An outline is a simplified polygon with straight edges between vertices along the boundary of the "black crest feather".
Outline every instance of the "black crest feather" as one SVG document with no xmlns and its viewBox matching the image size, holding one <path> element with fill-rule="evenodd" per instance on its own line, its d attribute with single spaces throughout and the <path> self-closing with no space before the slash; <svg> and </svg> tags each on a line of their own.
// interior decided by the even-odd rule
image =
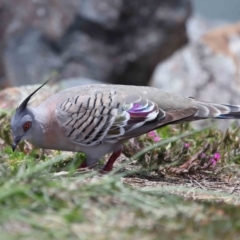
<svg viewBox="0 0 240 240">
<path fill-rule="evenodd" d="M 50 78 L 46 81 L 39 87 L 33 92 L 24 100 L 23 101 L 19 106 L 17 109 L 17 110 L 21 112 L 25 110 L 29 101 L 33 95 L 45 85 L 54 78 L 56 77 L 54 76 Z"/>
</svg>

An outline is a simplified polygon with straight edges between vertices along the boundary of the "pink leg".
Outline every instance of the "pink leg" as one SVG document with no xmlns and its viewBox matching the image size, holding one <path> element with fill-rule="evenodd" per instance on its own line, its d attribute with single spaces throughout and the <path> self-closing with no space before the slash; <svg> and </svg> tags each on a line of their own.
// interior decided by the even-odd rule
<svg viewBox="0 0 240 240">
<path fill-rule="evenodd" d="M 103 168 L 102 171 L 105 172 L 109 172 L 113 169 L 113 165 L 117 159 L 121 154 L 122 150 L 122 148 L 121 148 L 115 152 L 114 151 L 108 160 L 106 164 Z"/>
</svg>

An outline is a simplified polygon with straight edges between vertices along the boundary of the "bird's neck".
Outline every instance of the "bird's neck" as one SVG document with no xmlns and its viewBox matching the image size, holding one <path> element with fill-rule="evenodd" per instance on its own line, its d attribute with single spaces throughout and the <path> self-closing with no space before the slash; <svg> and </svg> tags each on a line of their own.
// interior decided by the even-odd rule
<svg viewBox="0 0 240 240">
<path fill-rule="evenodd" d="M 49 149 L 58 149 L 57 147 L 60 143 L 61 142 L 59 138 L 59 128 L 58 123 L 55 118 L 55 107 L 52 105 L 49 106 L 41 105 L 38 107 L 33 109 L 33 112 L 35 112 L 34 117 L 35 115 L 35 127 L 33 137 L 34 135 L 34 137 L 31 142 L 37 147 Z"/>
<path fill-rule="evenodd" d="M 45 138 L 48 125 L 48 121 L 46 109 L 41 109 L 41 110 L 37 108 L 31 108 L 31 110 L 34 116 L 33 125 L 33 130 L 32 139 L 29 139 L 29 140 L 34 146 L 39 147 L 44 147 Z"/>
</svg>

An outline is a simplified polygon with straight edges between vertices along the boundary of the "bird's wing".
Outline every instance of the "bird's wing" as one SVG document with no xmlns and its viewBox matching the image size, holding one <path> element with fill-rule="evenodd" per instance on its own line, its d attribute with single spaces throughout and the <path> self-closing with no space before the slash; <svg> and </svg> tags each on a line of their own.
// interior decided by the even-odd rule
<svg viewBox="0 0 240 240">
<path fill-rule="evenodd" d="M 90 146 L 98 145 L 103 142 L 116 142 L 120 139 L 131 138 L 131 132 L 133 132 L 133 136 L 138 135 L 135 133 L 139 130 L 140 135 L 157 127 L 177 120 L 182 119 L 194 114 L 196 110 L 191 111 L 182 109 L 177 114 L 177 111 L 172 112 L 166 112 L 160 108 L 156 103 L 138 94 L 134 93 L 132 94 L 127 91 L 120 90 L 116 90 L 112 88 L 104 88 L 83 92 L 85 91 L 74 91 L 67 96 L 64 101 L 60 102 L 56 110 L 57 119 L 59 124 L 63 129 L 68 140 L 81 145 Z M 140 128 L 148 124 L 150 128 L 144 128 L 144 133 Z"/>
</svg>

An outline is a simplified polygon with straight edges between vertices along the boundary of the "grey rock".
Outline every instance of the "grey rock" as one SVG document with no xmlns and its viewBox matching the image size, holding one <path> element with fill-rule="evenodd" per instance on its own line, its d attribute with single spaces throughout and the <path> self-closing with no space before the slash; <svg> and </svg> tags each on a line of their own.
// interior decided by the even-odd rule
<svg viewBox="0 0 240 240">
<path fill-rule="evenodd" d="M 10 85 L 15 86 L 30 84 L 36 83 L 36 79 L 43 79 L 48 76 L 52 69 L 58 69 L 61 65 L 61 61 L 55 53 L 51 51 L 48 45 L 42 42 L 41 41 L 42 35 L 40 32 L 33 29 L 31 31 L 30 29 L 26 32 L 20 33 L 15 37 L 10 39 L 6 44 L 6 50 L 4 56 L 6 70 L 8 73 L 8 77 Z"/>
<path fill-rule="evenodd" d="M 92 22 L 98 24 L 107 29 L 114 29 L 118 24 L 121 13 L 122 12 L 118 9 L 122 9 L 124 2 L 121 0 L 107 0 L 103 1 L 95 0 L 88 1 L 84 0 L 79 4 L 78 11 L 78 15 L 84 19 L 90 22 Z"/>
<path fill-rule="evenodd" d="M 95 79 L 105 82 L 141 85 L 147 84 L 156 65 L 171 54 L 177 49 L 187 42 L 185 23 L 191 11 L 190 0 L 151 0 L 147 1 L 111 0 L 47 0 L 13 0 L 9 1 L 5 0 L 0 3 L 0 87 L 4 86 L 4 81 L 9 85 L 20 85 L 28 83 L 38 83 L 49 76 L 52 71 L 58 71 L 59 79 L 73 77 L 81 77 Z"/>
<path fill-rule="evenodd" d="M 155 72 L 151 81 L 151 85 L 166 91 L 174 92 L 201 100 L 213 102 L 235 104 L 240 104 L 240 89 L 239 85 L 240 79 L 240 38 L 239 34 L 240 28 L 240 23 L 236 24 L 226 25 L 219 27 L 213 29 L 210 23 L 210 31 L 199 33 L 199 38 L 191 38 L 192 40 L 187 46 L 177 52 L 171 57 L 165 61 L 159 64 Z M 225 121 L 221 122 L 221 127 L 225 128 L 230 125 Z"/>
</svg>

